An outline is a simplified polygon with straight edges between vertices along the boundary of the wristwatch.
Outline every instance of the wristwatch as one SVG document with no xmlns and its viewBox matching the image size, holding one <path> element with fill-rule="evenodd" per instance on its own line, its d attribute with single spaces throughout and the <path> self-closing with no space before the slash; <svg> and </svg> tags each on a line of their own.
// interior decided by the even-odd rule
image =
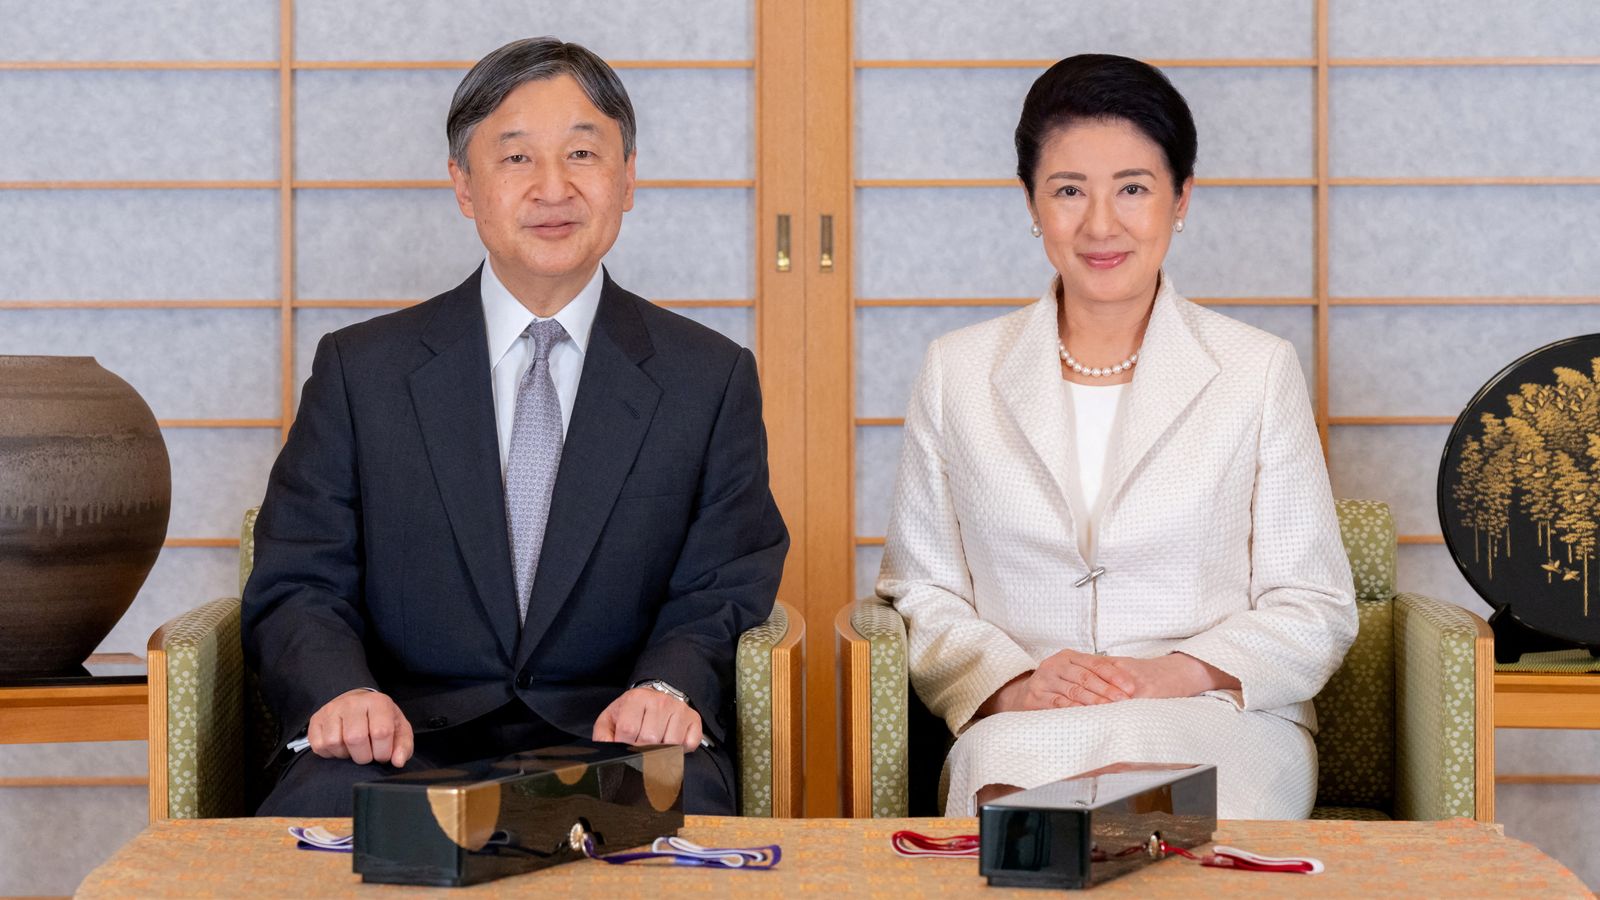
<svg viewBox="0 0 1600 900">
<path fill-rule="evenodd" d="M 692 707 L 693 705 L 686 694 L 661 679 L 650 679 L 634 683 L 630 688 L 648 688 L 667 695 Z"/>
</svg>

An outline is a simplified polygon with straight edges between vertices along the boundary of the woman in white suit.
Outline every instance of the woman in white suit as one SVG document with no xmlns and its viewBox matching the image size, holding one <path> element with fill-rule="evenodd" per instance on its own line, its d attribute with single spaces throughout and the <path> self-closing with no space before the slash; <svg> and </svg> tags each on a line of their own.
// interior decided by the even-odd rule
<svg viewBox="0 0 1600 900">
<path fill-rule="evenodd" d="M 1041 300 L 1015 313 L 946 335 L 931 345 L 909 406 L 899 475 L 878 589 L 907 619 L 912 683 L 922 700 L 958 737 L 946 765 L 946 814 L 964 815 L 1003 786 L 1032 787 L 1118 761 L 1212 763 L 1219 769 L 1219 815 L 1229 818 L 1304 818 L 1313 806 L 1317 778 L 1312 698 L 1338 667 L 1357 630 L 1353 588 L 1302 372 L 1288 342 L 1184 300 L 1161 269 L 1190 202 L 1197 137 L 1187 104 L 1159 70 L 1127 58 L 1086 54 L 1062 60 L 1037 80 L 1026 99 L 1016 134 L 1018 169 L 1034 228 L 1057 274 Z"/>
</svg>

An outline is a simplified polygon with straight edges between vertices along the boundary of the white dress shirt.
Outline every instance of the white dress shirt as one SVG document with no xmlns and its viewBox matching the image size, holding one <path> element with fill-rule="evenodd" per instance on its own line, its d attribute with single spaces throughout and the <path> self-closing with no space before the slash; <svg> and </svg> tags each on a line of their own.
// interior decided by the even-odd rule
<svg viewBox="0 0 1600 900">
<path fill-rule="evenodd" d="M 1102 508 L 1102 484 L 1106 460 L 1124 391 L 1125 385 L 1094 386 L 1078 384 L 1062 380 L 1063 387 L 1070 395 L 1074 429 L 1073 446 L 1075 452 L 1082 510 L 1086 511 L 1087 521 L 1078 533 L 1078 543 L 1083 559 L 1092 565 L 1095 558 L 1096 535 Z"/>
<path fill-rule="evenodd" d="M 532 342 L 520 338 L 528 325 L 540 319 L 509 292 L 494 272 L 491 262 L 486 258 L 481 278 L 481 294 L 486 325 L 488 356 L 491 363 L 492 388 L 503 478 L 510 450 L 519 382 L 532 364 Z M 562 325 L 568 336 L 553 346 L 549 355 L 550 372 L 561 406 L 563 436 L 569 427 L 588 343 L 603 286 L 603 266 L 597 266 L 594 274 L 576 296 L 552 317 Z"/>
</svg>

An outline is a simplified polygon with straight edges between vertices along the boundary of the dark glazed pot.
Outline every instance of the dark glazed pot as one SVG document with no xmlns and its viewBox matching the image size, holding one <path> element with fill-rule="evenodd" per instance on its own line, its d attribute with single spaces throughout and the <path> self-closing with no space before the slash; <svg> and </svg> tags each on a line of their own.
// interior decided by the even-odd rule
<svg viewBox="0 0 1600 900">
<path fill-rule="evenodd" d="M 43 675 L 75 670 L 112 629 L 134 599 L 156 559 L 165 538 L 171 499 L 170 465 L 162 434 L 148 405 L 129 384 L 88 357 L 0 356 L 0 675 Z"/>
</svg>

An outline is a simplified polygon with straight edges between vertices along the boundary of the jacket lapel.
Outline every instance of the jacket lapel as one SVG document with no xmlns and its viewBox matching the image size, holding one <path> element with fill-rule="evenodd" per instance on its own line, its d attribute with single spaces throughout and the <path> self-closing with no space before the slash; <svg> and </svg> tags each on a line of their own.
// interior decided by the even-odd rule
<svg viewBox="0 0 1600 900">
<path fill-rule="evenodd" d="M 547 526 L 526 619 L 515 657 L 515 666 L 520 671 L 568 599 L 591 554 L 647 432 L 660 399 L 662 389 L 639 367 L 654 351 L 637 306 L 647 302 L 616 286 L 606 274 L 555 484 Z"/>
<path fill-rule="evenodd" d="M 1195 336 L 1180 307 L 1187 302 L 1177 295 L 1163 272 L 1133 379 L 1107 459 L 1107 476 L 1102 486 L 1103 508 L 1108 515 L 1122 491 L 1156 443 L 1171 429 L 1220 369 L 1215 360 Z"/>
<path fill-rule="evenodd" d="M 1051 475 L 1065 515 L 1070 544 L 1076 548 L 1075 526 L 1076 515 L 1071 498 L 1077 475 L 1071 471 L 1071 432 L 1065 398 L 1061 385 L 1056 304 L 1053 294 L 1048 294 L 1027 310 L 994 368 L 991 381 L 1004 409 L 1024 436 L 1030 448 Z"/>
<path fill-rule="evenodd" d="M 410 374 L 409 387 L 430 463 L 460 554 L 507 658 L 516 645 L 518 608 L 512 574 L 486 336 L 479 282 L 481 270 L 441 299 L 438 309 L 423 327 L 422 341 L 436 354 Z"/>
</svg>

